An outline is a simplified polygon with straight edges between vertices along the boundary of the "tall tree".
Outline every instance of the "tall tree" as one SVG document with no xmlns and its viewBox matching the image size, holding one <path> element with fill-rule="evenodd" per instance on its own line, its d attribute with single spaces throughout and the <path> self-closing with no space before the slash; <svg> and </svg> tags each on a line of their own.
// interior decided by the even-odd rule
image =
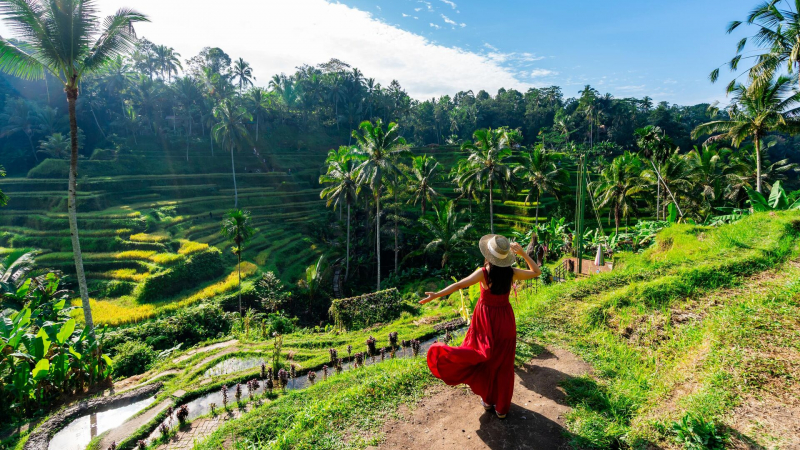
<svg viewBox="0 0 800 450">
<path fill-rule="evenodd" d="M 427 204 L 437 198 L 439 194 L 432 185 L 435 181 L 437 177 L 436 171 L 440 164 L 432 157 L 425 155 L 413 157 L 412 161 L 411 172 L 409 180 L 408 188 L 411 194 L 411 198 L 408 202 L 414 204 L 421 203 L 421 212 L 424 217 Z"/>
<path fill-rule="evenodd" d="M 250 226 L 250 212 L 239 209 L 228 210 L 223 220 L 222 227 L 222 235 L 234 244 L 233 251 L 237 258 L 238 284 L 238 291 L 239 309 L 240 315 L 242 314 L 241 291 L 241 265 L 243 246 L 253 236 L 254 231 Z"/>
<path fill-rule="evenodd" d="M 70 121 L 71 149 L 68 194 L 68 205 L 70 232 L 86 327 L 93 330 L 93 323 L 80 246 L 77 223 L 76 192 L 78 149 L 78 133 L 76 109 L 80 83 L 85 75 L 100 71 L 112 60 L 132 47 L 136 39 L 133 24 L 148 20 L 145 16 L 130 9 L 121 9 L 101 22 L 97 14 L 96 0 L 47 1 L 43 0 L 0 0 L 0 10 L 11 29 L 18 31 L 20 40 L 16 43 L 0 36 L 0 71 L 27 79 L 44 79 L 47 74 L 54 76 L 63 84 L 67 98 Z"/>
<path fill-rule="evenodd" d="M 442 253 L 441 266 L 443 269 L 454 256 L 459 254 L 465 243 L 465 238 L 467 234 L 472 228 L 472 224 L 461 225 L 461 214 L 456 211 L 456 205 L 454 201 L 446 201 L 434 206 L 434 217 L 421 217 L 420 221 L 425 228 L 429 240 L 425 247 L 425 251 L 430 253 L 438 251 Z"/>
<path fill-rule="evenodd" d="M 3 114 L 0 114 L 0 119 L 4 124 L 0 130 L 0 138 L 10 136 L 19 133 L 24 134 L 27 138 L 30 146 L 31 152 L 37 164 L 39 161 L 33 141 L 33 137 L 36 132 L 37 127 L 36 114 L 34 109 L 36 105 L 23 99 L 11 99 L 5 106 Z M 0 59 L 0 64 L 2 64 L 2 59 Z"/>
<path fill-rule="evenodd" d="M 649 161 L 656 178 L 657 191 L 656 210 L 656 219 L 659 219 L 661 199 L 661 189 L 662 185 L 660 172 L 658 167 L 668 158 L 674 148 L 672 141 L 660 127 L 649 125 L 645 127 L 638 129 L 634 132 L 640 155 Z"/>
<path fill-rule="evenodd" d="M 535 195 L 536 205 L 536 224 L 538 224 L 541 195 L 546 194 L 558 195 L 559 191 L 569 183 L 569 174 L 567 170 L 559 165 L 566 155 L 559 153 L 545 151 L 543 145 L 538 145 L 524 155 L 521 164 L 514 169 L 519 175 L 523 185 L 528 191 L 525 201 L 530 203 Z"/>
<path fill-rule="evenodd" d="M 352 137 L 356 139 L 360 153 L 365 159 L 358 167 L 360 183 L 369 185 L 374 197 L 376 212 L 376 246 L 377 268 L 377 290 L 380 290 L 381 275 L 380 266 L 381 257 L 380 232 L 380 199 L 382 185 L 386 177 L 392 174 L 398 174 L 400 170 L 395 163 L 397 157 L 409 155 L 405 139 L 399 135 L 399 126 L 392 121 L 384 131 L 382 119 L 377 119 L 374 125 L 369 121 L 362 122 L 359 128 L 361 132 L 353 130 Z"/>
<path fill-rule="evenodd" d="M 631 212 L 636 212 L 638 208 L 634 196 L 644 190 L 643 184 L 638 176 L 642 170 L 642 165 L 639 157 L 627 151 L 623 156 L 616 157 L 607 168 L 601 172 L 599 180 L 594 182 L 593 191 L 598 201 L 596 205 L 600 208 L 608 206 L 612 210 L 615 221 L 615 232 L 619 235 L 620 219 L 629 216 Z"/>
<path fill-rule="evenodd" d="M 461 148 L 468 152 L 468 165 L 462 175 L 462 179 L 458 184 L 469 183 L 468 179 L 474 179 L 477 185 L 487 185 L 489 196 L 490 226 L 491 233 L 494 233 L 493 193 L 495 187 L 499 187 L 504 196 L 512 186 L 513 174 L 511 163 L 512 151 L 510 147 L 512 142 L 508 130 L 501 128 L 499 129 L 481 129 L 474 132 L 473 136 L 474 142 L 464 143 Z"/>
<path fill-rule="evenodd" d="M 248 112 L 231 101 L 226 99 L 221 102 L 218 106 L 214 108 L 214 116 L 217 122 L 213 127 L 212 132 L 214 138 L 223 148 L 227 148 L 231 154 L 231 162 L 235 200 L 234 208 L 238 208 L 238 192 L 236 178 L 234 155 L 235 150 L 241 150 L 242 142 L 247 139 L 247 131 L 245 127 L 245 122 L 252 119 Z"/>
<path fill-rule="evenodd" d="M 271 105 L 271 100 L 266 90 L 257 86 L 249 91 L 246 97 L 246 103 L 256 123 L 255 141 L 258 142 L 260 133 L 259 126 L 262 117 L 265 117 Z"/>
<path fill-rule="evenodd" d="M 243 87 L 252 86 L 254 78 L 251 65 L 242 58 L 240 58 L 233 63 L 232 72 L 233 79 L 237 82 L 240 96 L 242 95 Z"/>
<path fill-rule="evenodd" d="M 350 240 L 351 206 L 356 203 L 359 189 L 357 177 L 358 173 L 357 169 L 360 159 L 358 155 L 353 153 L 351 148 L 342 146 L 338 151 L 331 150 L 326 161 L 327 165 L 327 172 L 320 177 L 320 183 L 328 185 L 321 193 L 320 198 L 327 198 L 327 207 L 333 205 L 335 209 L 345 204 L 347 208 L 346 264 L 345 279 L 349 277 L 350 257 Z"/>
<path fill-rule="evenodd" d="M 769 132 L 784 129 L 796 129 L 800 123 L 795 117 L 800 110 L 800 92 L 792 92 L 792 77 L 780 76 L 776 80 L 754 81 L 750 85 L 736 84 L 732 89 L 733 95 L 731 105 L 728 109 L 728 117 L 702 124 L 692 130 L 692 137 L 720 133 L 709 138 L 709 143 L 721 139 L 729 140 L 733 146 L 738 147 L 748 138 L 752 138 L 755 149 L 756 169 L 756 192 L 762 193 L 762 174 L 761 141 Z"/>
</svg>

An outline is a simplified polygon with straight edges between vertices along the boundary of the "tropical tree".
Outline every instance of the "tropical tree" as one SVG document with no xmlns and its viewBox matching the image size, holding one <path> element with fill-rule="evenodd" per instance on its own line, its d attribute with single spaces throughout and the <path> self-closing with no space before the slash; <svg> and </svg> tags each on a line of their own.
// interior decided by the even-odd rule
<svg viewBox="0 0 800 450">
<path fill-rule="evenodd" d="M 8 197 L 0 189 L 0 207 L 6 206 L 8 201 Z M 5 170 L 3 166 L 0 166 L 0 178 L 2 178 L 6 176 L 6 174 Z"/>
<path fill-rule="evenodd" d="M 70 142 L 68 138 L 61 133 L 54 133 L 46 138 L 46 139 L 40 142 L 40 152 L 51 158 L 60 159 L 65 159 L 69 157 L 70 149 Z"/>
<path fill-rule="evenodd" d="M 30 249 L 25 248 L 21 249 L 14 249 L 0 261 L 0 300 L 6 294 L 13 294 L 25 279 L 26 274 L 33 268 L 34 263 L 35 253 Z"/>
<path fill-rule="evenodd" d="M 260 87 L 256 87 L 247 92 L 246 102 L 247 106 L 256 122 L 256 126 L 255 141 L 258 142 L 260 133 L 259 128 L 260 121 L 262 117 L 265 117 L 268 112 L 271 105 L 271 100 L 266 90 Z"/>
<path fill-rule="evenodd" d="M 347 206 L 346 263 L 345 279 L 349 277 L 350 257 L 350 242 L 351 206 L 356 203 L 359 190 L 358 181 L 358 167 L 360 160 L 359 155 L 355 154 L 350 147 L 341 146 L 338 151 L 332 150 L 328 153 L 327 164 L 327 172 L 320 177 L 320 183 L 328 185 L 321 193 L 319 197 L 327 199 L 327 207 L 334 206 L 334 210 L 343 205 Z"/>
<path fill-rule="evenodd" d="M 242 58 L 240 58 L 233 63 L 232 72 L 232 77 L 237 82 L 239 90 L 239 94 L 241 97 L 243 88 L 248 86 L 252 86 L 254 78 L 251 65 Z"/>
<path fill-rule="evenodd" d="M 227 212 L 222 223 L 222 235 L 230 241 L 233 245 L 233 253 L 237 256 L 238 288 L 239 311 L 242 315 L 241 290 L 241 263 L 243 247 L 250 239 L 253 235 L 254 231 L 250 226 L 250 212 L 239 209 L 234 209 Z"/>
<path fill-rule="evenodd" d="M 792 199 L 788 196 L 782 187 L 780 180 L 772 185 L 772 187 L 769 198 L 765 199 L 763 195 L 745 186 L 749 199 L 749 203 L 754 212 L 789 210 L 800 210 L 800 198 Z"/>
<path fill-rule="evenodd" d="M 231 162 L 235 200 L 234 208 L 238 208 L 238 191 L 237 187 L 234 157 L 234 150 L 240 150 L 242 141 L 246 140 L 247 136 L 247 131 L 245 127 L 245 122 L 253 119 L 249 113 L 229 100 L 224 100 L 214 108 L 214 116 L 217 122 L 212 129 L 212 133 L 215 139 L 223 148 L 227 148 L 231 154 Z"/>
<path fill-rule="evenodd" d="M 444 201 L 434 206 L 434 217 L 421 216 L 420 221 L 425 228 L 428 235 L 429 240 L 425 247 L 425 251 L 430 253 L 437 252 L 442 252 L 441 266 L 443 269 L 453 257 L 461 253 L 460 250 L 464 247 L 466 234 L 472 229 L 472 224 L 461 225 L 462 215 L 456 211 L 456 203 L 453 201 Z"/>
<path fill-rule="evenodd" d="M 33 137 L 36 132 L 37 127 L 35 105 L 23 99 L 13 99 L 6 104 L 3 114 L 0 114 L 0 121 L 4 124 L 0 130 L 0 138 L 9 136 L 20 133 L 26 136 L 29 142 L 31 151 L 37 164 L 39 160 L 34 146 Z M 2 70 L 2 53 L 0 53 L 0 70 Z M 1 52 L 3 47 L 0 47 Z"/>
<path fill-rule="evenodd" d="M 762 193 L 762 183 L 761 139 L 773 131 L 798 127 L 798 120 L 794 117 L 800 110 L 800 92 L 791 92 L 792 79 L 787 76 L 780 76 L 776 80 L 754 81 L 750 85 L 736 84 L 731 90 L 733 94 L 731 105 L 728 109 L 729 118 L 717 120 L 700 125 L 691 132 L 694 139 L 700 136 L 721 133 L 708 138 L 711 142 L 722 139 L 729 140 L 733 146 L 738 147 L 747 139 L 751 137 L 755 147 L 756 165 L 756 191 Z"/>
<path fill-rule="evenodd" d="M 411 198 L 408 202 L 416 205 L 419 201 L 421 204 L 421 211 L 423 216 L 425 215 L 427 203 L 432 202 L 440 195 L 432 185 L 436 178 L 436 170 L 440 164 L 432 157 L 425 155 L 413 157 L 408 187 L 411 194 Z"/>
<path fill-rule="evenodd" d="M 669 156 L 675 146 L 672 141 L 660 127 L 649 125 L 645 127 L 638 129 L 634 132 L 636 143 L 639 148 L 639 154 L 649 161 L 656 179 L 657 192 L 656 201 L 656 218 L 658 221 L 660 211 L 662 182 L 659 167 Z"/>
<path fill-rule="evenodd" d="M 800 66 L 800 3 L 795 0 L 765 0 L 749 13 L 745 21 L 735 20 L 728 25 L 727 32 L 732 33 L 744 24 L 756 27 L 756 34 L 751 38 L 745 37 L 737 43 L 736 55 L 729 61 L 728 66 L 733 71 L 738 70 L 741 59 L 749 59 L 755 61 L 748 70 L 749 79 L 764 82 L 772 79 L 783 63 L 789 73 L 793 73 L 795 68 Z M 719 76 L 720 68 L 716 68 L 710 75 L 711 82 L 716 82 Z M 754 42 L 756 50 L 750 51 L 748 56 L 745 51 L 749 42 Z M 728 86 L 729 92 L 734 89 L 736 83 L 734 79 Z"/>
<path fill-rule="evenodd" d="M 619 234 L 620 218 L 627 217 L 638 210 L 634 196 L 644 190 L 643 183 L 639 176 L 642 171 L 642 165 L 639 157 L 629 152 L 625 152 L 622 156 L 615 158 L 607 168 L 601 172 L 599 180 L 592 183 L 593 192 L 598 201 L 596 205 L 600 208 L 609 206 L 614 216 L 616 234 Z"/>
<path fill-rule="evenodd" d="M 171 77 L 173 73 L 177 75 L 179 70 L 182 70 L 182 66 L 180 60 L 180 54 L 174 51 L 174 49 L 163 45 L 158 45 L 153 48 L 155 59 L 155 64 L 162 73 L 167 75 L 169 81 L 171 82 Z"/>
<path fill-rule="evenodd" d="M 380 223 L 380 200 L 382 184 L 388 175 L 401 173 L 395 162 L 398 157 L 409 155 L 405 139 L 399 135 L 399 126 L 392 121 L 384 131 L 382 119 L 377 119 L 374 125 L 369 121 L 362 122 L 359 128 L 362 132 L 352 131 L 352 137 L 356 139 L 361 157 L 365 160 L 357 167 L 359 184 L 364 184 L 369 186 L 374 196 L 376 212 L 376 246 L 377 268 L 377 290 L 380 290 L 381 271 L 380 273 L 381 250 L 380 239 L 381 230 Z"/>
<path fill-rule="evenodd" d="M 511 141 L 508 130 L 501 128 L 499 129 L 481 129 L 474 132 L 473 136 L 474 142 L 465 142 L 461 149 L 468 152 L 467 164 L 464 171 L 461 175 L 458 184 L 468 184 L 473 180 L 477 186 L 487 186 L 489 195 L 490 229 L 494 234 L 493 192 L 495 187 L 499 187 L 504 196 L 513 185 L 513 171 L 511 164 L 512 151 L 510 147 Z"/>
<path fill-rule="evenodd" d="M 545 151 L 543 145 L 538 145 L 523 156 L 522 164 L 514 168 L 524 187 L 529 190 L 525 200 L 528 204 L 535 196 L 536 206 L 536 223 L 539 224 L 539 212 L 542 193 L 556 195 L 569 183 L 569 172 L 561 166 L 565 154 Z"/>
<path fill-rule="evenodd" d="M 149 20 L 144 15 L 127 8 L 121 9 L 101 22 L 97 14 L 96 0 L 76 0 L 65 2 L 38 0 L 0 0 L 0 6 L 11 29 L 18 31 L 20 40 L 13 42 L 0 36 L 0 71 L 27 79 L 44 79 L 48 74 L 56 78 L 63 84 L 67 99 L 70 122 L 71 150 L 68 193 L 68 205 L 70 232 L 86 327 L 94 330 L 78 234 L 76 205 L 78 145 L 78 132 L 76 108 L 80 84 L 84 76 L 101 71 L 119 55 L 129 50 L 136 40 L 133 24 Z"/>
<path fill-rule="evenodd" d="M 736 183 L 737 174 L 737 166 L 731 162 L 732 150 L 725 148 L 719 149 L 713 145 L 696 147 L 683 157 L 690 169 L 690 179 L 696 191 L 694 198 L 695 202 L 700 199 L 707 210 L 711 209 L 712 203 L 723 198 L 727 189 Z"/>
</svg>

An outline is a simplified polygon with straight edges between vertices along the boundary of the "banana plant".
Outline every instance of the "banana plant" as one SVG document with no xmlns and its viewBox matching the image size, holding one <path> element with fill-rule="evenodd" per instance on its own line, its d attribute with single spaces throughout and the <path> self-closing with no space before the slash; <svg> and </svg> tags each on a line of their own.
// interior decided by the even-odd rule
<svg viewBox="0 0 800 450">
<path fill-rule="evenodd" d="M 793 200 L 794 195 L 790 196 L 786 193 L 782 186 L 780 181 L 776 181 L 772 187 L 769 197 L 765 199 L 762 194 L 748 187 L 744 187 L 749 198 L 748 202 L 754 212 L 792 210 L 800 210 L 800 198 Z"/>
</svg>

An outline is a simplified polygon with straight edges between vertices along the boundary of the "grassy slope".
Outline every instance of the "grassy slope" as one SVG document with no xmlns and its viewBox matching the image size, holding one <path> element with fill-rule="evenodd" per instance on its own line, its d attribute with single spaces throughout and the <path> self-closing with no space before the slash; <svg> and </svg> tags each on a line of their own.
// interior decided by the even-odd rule
<svg viewBox="0 0 800 450">
<path fill-rule="evenodd" d="M 796 391 L 800 346 L 794 338 L 800 330 L 800 307 L 798 303 L 800 267 L 791 260 L 797 256 L 798 216 L 787 213 L 774 216 L 760 215 L 717 229 L 677 225 L 661 233 L 657 245 L 640 255 L 628 255 L 614 273 L 524 293 L 517 311 L 520 339 L 517 356 L 525 359 L 541 344 L 565 345 L 594 365 L 593 375 L 568 381 L 564 386 L 574 410 L 567 420 L 574 446 L 604 448 L 617 446 L 643 448 L 651 443 L 670 447 L 675 445 L 669 426 L 688 412 L 735 426 L 729 432 L 739 441 L 782 442 L 773 430 L 742 427 L 733 411 L 755 397 L 777 400 L 794 390 L 794 402 L 798 399 Z M 361 448 L 377 438 L 371 437 L 385 415 L 399 402 L 412 399 L 432 380 L 421 360 L 396 363 L 346 375 L 307 391 L 282 397 L 253 411 L 244 418 L 227 424 L 197 448 L 210 449 L 256 442 L 269 448 Z"/>
</svg>

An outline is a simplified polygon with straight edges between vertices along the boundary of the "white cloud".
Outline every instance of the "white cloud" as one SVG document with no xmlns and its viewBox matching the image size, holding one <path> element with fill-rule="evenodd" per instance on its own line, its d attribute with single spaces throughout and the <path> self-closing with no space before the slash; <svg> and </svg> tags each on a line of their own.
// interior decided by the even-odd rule
<svg viewBox="0 0 800 450">
<path fill-rule="evenodd" d="M 668 79 L 664 81 L 664 84 L 677 84 L 678 82 L 676 80 L 672 79 Z"/>
<path fill-rule="evenodd" d="M 381 7 L 377 5 L 376 4 L 376 9 L 380 11 L 381 11 Z"/>
<path fill-rule="evenodd" d="M 423 9 L 421 8 L 414 8 L 414 11 L 417 12 L 421 11 Z"/>
<path fill-rule="evenodd" d="M 402 12 L 402 17 L 406 18 L 409 17 L 410 17 L 410 15 L 403 13 Z"/>
<path fill-rule="evenodd" d="M 491 50 L 495 51 L 499 51 L 499 49 L 495 47 L 488 43 L 484 43 L 484 47 L 485 47 Z"/>
<path fill-rule="evenodd" d="M 252 2 L 246 15 L 238 8 L 218 8 L 218 3 L 210 0 L 135 0 L 135 9 L 148 15 L 151 22 L 137 25 L 137 34 L 159 44 L 172 46 L 187 59 L 195 55 L 205 46 L 219 46 L 234 59 L 241 57 L 252 64 L 258 85 L 266 86 L 273 74 L 292 73 L 302 64 L 318 64 L 336 58 L 347 62 L 385 86 L 396 78 L 413 98 L 424 99 L 469 89 L 495 92 L 501 87 L 526 90 L 531 84 L 522 81 L 511 68 L 506 67 L 484 54 L 438 44 L 425 37 L 386 23 L 367 12 L 327 0 L 295 0 L 283 2 Z M 133 4 L 128 0 L 97 0 L 101 15 L 113 14 L 120 7 Z M 296 19 L 272 21 L 265 27 L 263 17 L 282 17 Z M 251 34 L 240 30 L 257 30 L 257 39 Z M 6 37 L 7 29 L 0 25 L 0 34 Z M 454 71 L 453 67 L 466 69 Z M 214 14 L 207 14 L 213 8 Z"/>
<path fill-rule="evenodd" d="M 433 11 L 433 8 L 431 3 L 427 1 L 421 0 L 419 0 L 419 3 L 421 3 L 425 5 L 428 11 Z"/>
<path fill-rule="evenodd" d="M 631 85 L 617 86 L 615 89 L 622 91 L 635 92 L 643 91 L 645 89 L 646 85 L 642 84 L 643 85 Z"/>
<path fill-rule="evenodd" d="M 535 78 L 540 77 L 547 77 L 551 76 L 558 75 L 558 72 L 546 69 L 533 69 L 535 70 L 531 71 L 530 76 Z"/>
<path fill-rule="evenodd" d="M 461 23 L 458 25 L 462 28 L 466 27 L 466 24 L 465 23 Z"/>
<path fill-rule="evenodd" d="M 438 25 L 433 23 L 429 23 L 430 27 L 432 27 L 436 29 L 440 29 L 441 27 Z"/>
<path fill-rule="evenodd" d="M 450 6 L 451 6 L 452 9 L 456 9 L 457 5 L 452 1 L 448 0 L 440 0 L 444 3 Z"/>
</svg>

